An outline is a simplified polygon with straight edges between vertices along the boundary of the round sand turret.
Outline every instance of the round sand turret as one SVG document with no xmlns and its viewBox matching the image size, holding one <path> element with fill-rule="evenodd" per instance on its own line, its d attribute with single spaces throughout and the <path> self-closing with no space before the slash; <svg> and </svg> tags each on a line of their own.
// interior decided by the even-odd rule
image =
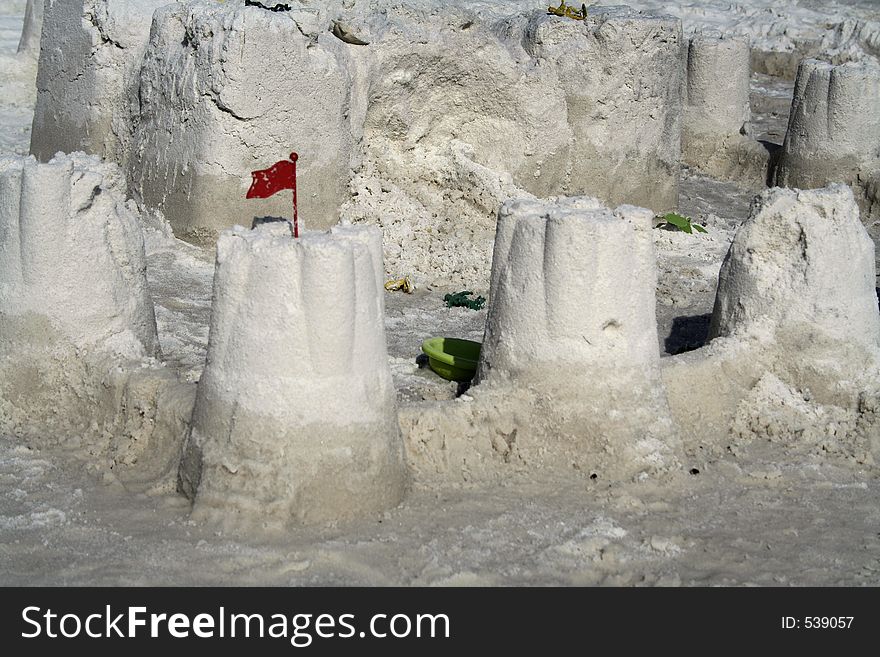
<svg viewBox="0 0 880 657">
<path fill-rule="evenodd" d="M 154 310 L 147 285 L 144 245 L 137 209 L 125 198 L 125 182 L 117 166 L 80 153 L 57 156 L 45 165 L 29 157 L 0 158 L 0 433 L 37 445 L 60 445 L 80 457 L 83 467 L 109 481 L 149 487 L 171 485 L 192 401 L 191 390 L 155 361 L 159 348 Z"/>
<path fill-rule="evenodd" d="M 580 443 L 584 451 L 597 448 L 633 469 L 675 462 L 669 453 L 677 442 L 660 379 L 660 365 L 655 308 L 657 273 L 652 236 L 652 211 L 625 205 L 612 211 L 591 198 L 574 197 L 554 202 L 516 200 L 505 203 L 499 214 L 491 279 L 490 304 L 478 372 L 479 387 L 508 390 L 511 397 L 536 391 L 546 396 L 548 406 L 544 414 L 535 410 L 535 422 L 550 430 L 558 444 L 548 446 L 549 451 Z"/>
<path fill-rule="evenodd" d="M 36 100 L 30 150 L 40 161 L 48 161 L 58 152 L 84 151 L 123 164 L 129 152 L 134 115 L 138 110 L 138 77 L 149 36 L 153 10 L 167 3 L 163 0 L 140 0 L 136 2 L 109 2 L 105 0 L 57 0 L 45 3 L 42 32 L 46 43 L 52 46 L 40 49 Z"/>
<path fill-rule="evenodd" d="M 555 204 L 538 201 L 512 201 L 504 205 L 499 215 L 491 281 L 490 305 L 481 363 L 481 378 L 511 377 L 520 380 L 557 378 L 561 369 L 581 378 L 587 372 L 603 369 L 637 373 L 650 379 L 659 362 L 654 296 L 657 275 L 651 233 L 653 212 L 625 205 L 614 212 L 593 199 L 576 197 Z"/>
<path fill-rule="evenodd" d="M 687 89 L 682 126 L 682 159 L 689 166 L 716 177 L 739 180 L 763 186 L 767 176 L 768 154 L 765 148 L 747 136 L 750 117 L 749 89 L 750 73 L 750 50 L 748 38 L 708 34 L 698 34 L 690 39 L 687 55 Z"/>
<path fill-rule="evenodd" d="M 151 209 L 162 211 L 178 237 L 212 245 L 221 231 L 237 224 L 250 225 L 254 209 L 242 202 L 250 182 L 247 172 L 271 166 L 281 153 L 296 150 L 300 155 L 299 206 L 310 227 L 327 229 L 338 221 L 340 204 L 347 199 L 353 140 L 349 117 L 351 90 L 355 84 L 346 66 L 346 45 L 325 31 L 321 39 L 303 34 L 304 26 L 317 20 L 310 8 L 294 5 L 292 12 L 271 12 L 237 3 L 201 2 L 173 3 L 155 12 L 152 31 L 141 71 L 138 124 L 128 174 L 133 194 Z M 260 214 L 281 215 L 289 211 L 290 196 L 279 196 L 260 202 Z"/>
<path fill-rule="evenodd" d="M 33 340 L 27 326 L 33 321 L 46 321 L 72 344 L 81 349 L 111 352 L 130 357 L 156 354 L 158 346 L 154 309 L 146 287 L 144 246 L 139 222 L 124 196 L 125 184 L 118 167 L 82 154 L 59 156 L 43 165 L 31 157 L 0 158 L 0 320 L 21 325 L 20 331 L 6 325 L 2 341 Z"/>
<path fill-rule="evenodd" d="M 330 233 L 309 232 L 293 240 L 286 224 L 269 224 L 252 231 L 236 228 L 224 233 L 219 240 L 207 364 L 199 386 L 192 427 L 179 473 L 180 489 L 194 500 L 194 513 L 229 526 L 279 528 L 292 524 L 354 518 L 395 506 L 402 498 L 408 481 L 385 342 L 380 231 L 374 228 L 335 227 Z"/>
<path fill-rule="evenodd" d="M 721 138 L 731 135 L 744 134 L 750 118 L 749 89 L 749 69 L 750 51 L 748 39 L 743 37 L 725 37 L 705 35 L 696 35 L 689 41 L 687 63 L 687 90 L 686 115 L 683 130 L 695 134 L 712 135 Z"/>
<path fill-rule="evenodd" d="M 786 137 L 775 173 L 776 185 L 806 189 L 822 187 L 833 182 L 845 183 L 852 188 L 863 214 L 862 220 L 880 216 L 880 200 L 876 195 L 880 171 L 880 67 L 870 62 L 849 62 L 838 66 L 815 60 L 804 60 L 799 67 Z"/>
</svg>

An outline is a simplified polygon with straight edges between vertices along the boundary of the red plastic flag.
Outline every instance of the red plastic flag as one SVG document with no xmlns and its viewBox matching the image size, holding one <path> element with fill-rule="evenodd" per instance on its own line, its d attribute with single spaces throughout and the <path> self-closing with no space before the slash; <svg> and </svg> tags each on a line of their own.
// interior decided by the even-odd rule
<svg viewBox="0 0 880 657">
<path fill-rule="evenodd" d="M 296 162 L 299 156 L 295 152 L 290 155 L 290 160 L 282 160 L 267 169 L 252 172 L 252 184 L 247 193 L 246 198 L 267 198 L 281 191 L 288 189 L 293 189 L 293 207 L 294 215 L 293 219 L 294 237 L 298 237 L 297 197 L 296 192 Z"/>
</svg>

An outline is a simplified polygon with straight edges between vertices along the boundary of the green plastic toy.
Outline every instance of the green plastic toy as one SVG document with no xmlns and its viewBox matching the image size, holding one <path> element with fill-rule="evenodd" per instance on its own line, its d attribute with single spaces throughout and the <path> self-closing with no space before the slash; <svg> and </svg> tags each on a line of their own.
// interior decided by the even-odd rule
<svg viewBox="0 0 880 657">
<path fill-rule="evenodd" d="M 460 382 L 468 382 L 475 376 L 481 348 L 481 343 L 463 339 L 443 337 L 435 337 L 425 340 L 422 344 L 422 350 L 428 357 L 429 365 L 433 371 L 443 378 L 448 380 Z"/>
</svg>

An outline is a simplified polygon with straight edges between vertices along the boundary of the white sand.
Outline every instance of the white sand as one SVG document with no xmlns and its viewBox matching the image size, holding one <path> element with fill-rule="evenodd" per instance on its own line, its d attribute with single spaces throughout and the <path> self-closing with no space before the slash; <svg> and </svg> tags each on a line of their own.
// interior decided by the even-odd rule
<svg viewBox="0 0 880 657">
<path fill-rule="evenodd" d="M 0 580 L 4 584 L 258 584 L 262 585 L 363 584 L 846 585 L 880 585 L 880 482 L 872 460 L 878 452 L 876 400 L 865 398 L 857 409 L 816 402 L 809 393 L 766 375 L 735 410 L 732 433 L 687 442 L 682 470 L 636 483 L 572 468 L 571 475 L 533 476 L 512 466 L 509 478 L 488 484 L 421 485 L 395 510 L 335 528 L 301 530 L 280 540 L 236 537 L 190 519 L 187 500 L 171 493 L 128 493 L 112 477 L 101 479 L 83 471 L 75 449 L 29 447 L 13 436 L 0 436 Z M 657 302 L 661 349 L 669 352 L 704 341 L 719 269 L 735 228 L 746 216 L 750 189 L 685 174 L 682 203 L 685 211 L 708 224 L 708 236 L 653 230 L 660 273 Z M 163 359 L 190 381 L 199 378 L 206 348 L 214 254 L 170 239 L 162 226 L 147 230 L 148 281 L 154 296 Z M 386 296 L 389 361 L 405 419 L 427 413 L 432 399 L 452 399 L 455 387 L 414 364 L 421 339 L 437 334 L 481 339 L 487 312 L 443 308 L 441 291 L 422 289 L 411 297 L 398 293 Z M 774 21 L 766 21 L 767 1 L 755 0 L 742 6 L 742 20 L 731 17 L 728 2 L 706 2 L 688 14 L 760 34 L 781 44 L 792 35 L 813 35 L 830 13 L 855 17 L 871 15 L 870 2 L 848 10 L 839 3 L 820 3 L 815 10 L 792 3 L 773 3 Z M 25 65 L 3 68 L 0 143 L 3 153 L 25 152 L 30 119 Z M 3 57 L 13 57 L 24 2 L 0 2 Z M 711 382 L 696 377 L 678 387 L 677 402 L 722 394 Z M 847 427 L 868 427 L 867 441 L 847 442 Z M 785 119 L 767 114 L 760 117 L 770 131 Z M 662 3 L 664 11 L 679 12 L 677 3 Z M 467 396 L 446 403 L 471 404 Z"/>
</svg>

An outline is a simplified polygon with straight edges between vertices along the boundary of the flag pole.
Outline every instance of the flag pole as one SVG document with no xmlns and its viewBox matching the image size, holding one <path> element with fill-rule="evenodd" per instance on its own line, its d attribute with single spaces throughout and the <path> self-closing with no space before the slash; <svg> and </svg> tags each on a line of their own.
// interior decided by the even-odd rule
<svg viewBox="0 0 880 657">
<path fill-rule="evenodd" d="M 290 158 L 293 163 L 292 200 L 293 198 L 293 218 L 294 238 L 299 238 L 298 222 L 297 199 L 296 174 L 296 163 L 298 159 L 297 152 L 292 152 Z"/>
</svg>

